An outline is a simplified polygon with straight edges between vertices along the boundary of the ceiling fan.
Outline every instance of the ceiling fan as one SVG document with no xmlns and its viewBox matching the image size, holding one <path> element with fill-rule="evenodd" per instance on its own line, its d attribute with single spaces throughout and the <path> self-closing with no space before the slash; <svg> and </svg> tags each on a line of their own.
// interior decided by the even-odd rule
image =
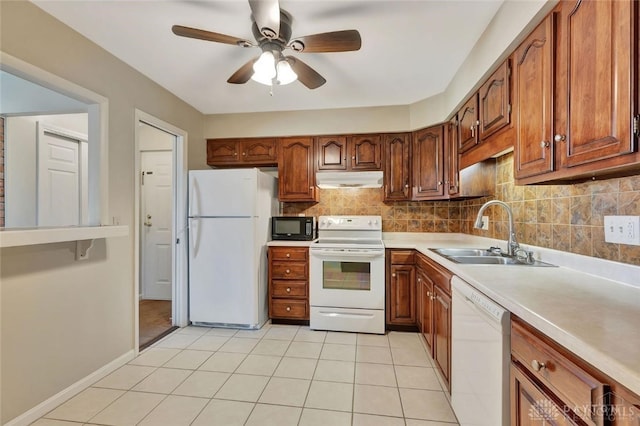
<svg viewBox="0 0 640 426">
<path fill-rule="evenodd" d="M 320 74 L 296 57 L 286 56 L 282 53 L 286 48 L 298 53 L 318 53 L 355 51 L 361 48 L 361 38 L 358 30 L 348 30 L 320 33 L 291 39 L 291 16 L 279 7 L 279 0 L 249 0 L 252 16 L 252 32 L 256 41 L 255 42 L 219 33 L 178 25 L 172 27 L 173 33 L 179 36 L 234 45 L 242 47 L 259 47 L 263 53 L 240 67 L 226 82 L 234 84 L 244 84 L 250 79 L 269 85 L 291 83 L 297 79 L 309 89 L 315 89 L 323 85 L 326 81 Z"/>
</svg>

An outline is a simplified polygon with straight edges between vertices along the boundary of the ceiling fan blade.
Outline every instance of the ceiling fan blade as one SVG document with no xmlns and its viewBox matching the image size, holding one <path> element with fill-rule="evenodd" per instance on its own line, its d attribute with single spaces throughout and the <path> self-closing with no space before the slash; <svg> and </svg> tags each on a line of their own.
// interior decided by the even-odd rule
<svg viewBox="0 0 640 426">
<path fill-rule="evenodd" d="M 254 74 L 253 65 L 257 60 L 259 58 L 254 58 L 249 61 L 239 68 L 227 81 L 228 83 L 237 84 L 243 84 L 247 82 Z"/>
<path fill-rule="evenodd" d="M 262 35 L 270 39 L 274 39 L 278 37 L 280 30 L 280 8 L 278 0 L 249 0 L 249 2 L 254 20 Z"/>
<path fill-rule="evenodd" d="M 300 82 L 310 89 L 315 89 L 321 86 L 326 83 L 326 80 L 318 73 L 306 64 L 298 59 L 291 57 L 287 57 L 287 61 L 288 60 L 293 70 L 297 75 Z"/>
<path fill-rule="evenodd" d="M 289 47 L 295 51 L 308 53 L 331 52 L 336 52 L 355 51 L 361 49 L 361 38 L 358 30 L 344 30 L 339 31 L 323 33 L 296 38 L 289 43 Z"/>
<path fill-rule="evenodd" d="M 177 25 L 172 26 L 173 33 L 179 36 L 204 40 L 206 41 L 210 41 L 247 47 L 253 46 L 254 44 L 246 40 L 231 36 L 199 29 Z"/>
</svg>

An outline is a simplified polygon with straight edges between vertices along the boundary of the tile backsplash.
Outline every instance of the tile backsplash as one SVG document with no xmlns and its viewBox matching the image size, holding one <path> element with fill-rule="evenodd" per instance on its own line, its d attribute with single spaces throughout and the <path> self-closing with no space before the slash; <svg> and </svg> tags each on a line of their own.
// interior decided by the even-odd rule
<svg viewBox="0 0 640 426">
<path fill-rule="evenodd" d="M 460 232 L 505 240 L 508 235 L 507 215 L 503 208 L 492 206 L 484 212 L 489 218 L 489 231 L 477 230 L 472 227 L 477 213 L 483 203 L 495 198 L 508 203 L 513 211 L 517 238 L 520 243 L 544 247 L 632 264 L 640 265 L 640 246 L 621 245 L 604 242 L 603 217 L 607 215 L 640 215 L 640 175 L 574 184 L 556 185 L 518 186 L 514 184 L 513 171 L 513 154 L 509 153 L 499 158 L 497 163 L 495 196 L 461 201 L 409 202 L 383 203 L 383 189 L 334 189 L 320 190 L 320 201 L 316 203 L 283 203 L 283 214 L 288 215 L 306 214 L 311 216 L 330 215 L 380 215 L 383 219 L 383 232 Z"/>
</svg>

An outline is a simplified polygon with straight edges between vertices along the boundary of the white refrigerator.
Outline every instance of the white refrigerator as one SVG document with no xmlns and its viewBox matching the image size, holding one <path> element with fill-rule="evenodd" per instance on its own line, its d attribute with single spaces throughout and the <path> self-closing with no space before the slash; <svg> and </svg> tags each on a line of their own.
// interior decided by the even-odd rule
<svg viewBox="0 0 640 426">
<path fill-rule="evenodd" d="M 277 178 L 256 169 L 216 169 L 189 171 L 189 205 L 188 216 L 189 238 L 189 320 L 196 325 L 221 326 L 239 328 L 259 328 L 268 320 L 267 285 L 267 266 L 266 245 L 270 238 L 270 218 L 278 214 L 277 187 Z"/>
</svg>

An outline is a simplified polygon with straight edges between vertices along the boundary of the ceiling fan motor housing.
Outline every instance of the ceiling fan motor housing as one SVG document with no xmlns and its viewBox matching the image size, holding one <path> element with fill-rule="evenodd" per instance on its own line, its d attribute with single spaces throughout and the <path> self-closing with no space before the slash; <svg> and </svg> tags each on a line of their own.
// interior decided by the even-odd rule
<svg viewBox="0 0 640 426">
<path fill-rule="evenodd" d="M 261 49 L 264 43 L 277 43 L 283 46 L 279 49 L 282 51 L 289 41 L 292 33 L 291 28 L 291 23 L 292 19 L 289 13 L 281 9 L 280 14 L 280 27 L 279 34 L 275 34 L 273 30 L 269 28 L 265 28 L 259 29 L 254 18 L 252 26 L 252 32 Z"/>
</svg>

